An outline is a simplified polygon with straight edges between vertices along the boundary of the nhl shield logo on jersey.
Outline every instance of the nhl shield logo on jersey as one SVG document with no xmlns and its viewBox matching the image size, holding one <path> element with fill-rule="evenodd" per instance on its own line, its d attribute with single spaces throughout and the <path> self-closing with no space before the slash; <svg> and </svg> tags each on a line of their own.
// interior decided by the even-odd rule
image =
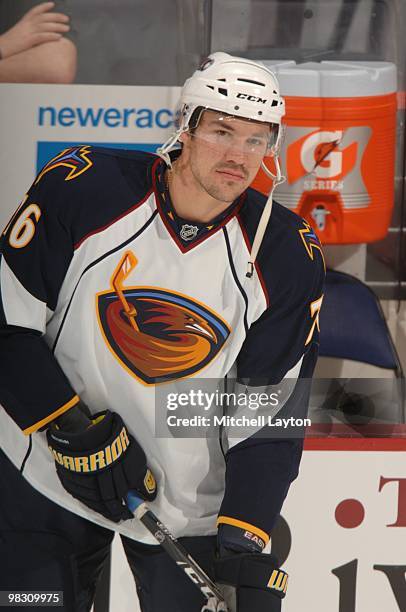
<svg viewBox="0 0 406 612">
<path fill-rule="evenodd" d="M 127 370 L 145 384 L 152 385 L 192 375 L 206 366 L 221 350 L 231 331 L 226 322 L 204 305 L 187 296 L 160 288 L 139 286 L 128 288 L 123 288 L 123 281 L 136 266 L 137 260 L 130 250 L 124 254 L 111 279 L 112 290 L 99 293 L 96 300 L 99 322 L 104 339 L 114 355 Z"/>
<path fill-rule="evenodd" d="M 36 185 L 46 173 L 58 167 L 63 166 L 70 169 L 65 178 L 66 181 L 74 179 L 89 169 L 94 163 L 89 159 L 90 147 L 88 144 L 83 146 L 78 146 L 69 148 L 64 150 L 54 158 L 47 163 L 38 175 L 35 182 Z"/>
<path fill-rule="evenodd" d="M 183 224 L 181 229 L 180 231 L 180 235 L 183 240 L 187 241 L 191 240 L 196 237 L 197 234 L 199 230 L 200 229 L 196 226 L 191 225 L 187 224 Z"/>
</svg>

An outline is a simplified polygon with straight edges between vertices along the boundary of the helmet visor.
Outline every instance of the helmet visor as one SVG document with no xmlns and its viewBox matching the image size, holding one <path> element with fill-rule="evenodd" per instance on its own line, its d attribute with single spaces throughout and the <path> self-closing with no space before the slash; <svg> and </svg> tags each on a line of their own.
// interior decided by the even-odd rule
<svg viewBox="0 0 406 612">
<path fill-rule="evenodd" d="M 264 157 L 274 154 L 279 138 L 279 125 L 260 122 L 244 118 L 221 114 L 214 111 L 205 111 L 196 126 L 190 130 L 190 135 L 200 143 L 212 151 L 214 155 L 242 159 L 246 165 L 250 166 L 260 164 Z"/>
</svg>

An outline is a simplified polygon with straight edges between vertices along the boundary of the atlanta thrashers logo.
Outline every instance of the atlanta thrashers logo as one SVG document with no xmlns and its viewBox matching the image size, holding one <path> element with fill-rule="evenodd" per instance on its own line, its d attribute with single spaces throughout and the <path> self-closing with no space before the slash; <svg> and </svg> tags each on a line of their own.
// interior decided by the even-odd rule
<svg viewBox="0 0 406 612">
<path fill-rule="evenodd" d="M 150 385 L 190 376 L 205 367 L 221 350 L 231 331 L 228 325 L 207 307 L 186 296 L 160 288 L 139 286 L 124 289 L 123 282 L 138 263 L 133 252 L 128 251 L 122 257 L 111 279 L 112 290 L 102 292 L 97 295 L 97 307 L 100 326 L 105 340 L 115 356 L 126 369 L 146 384 Z"/>
</svg>

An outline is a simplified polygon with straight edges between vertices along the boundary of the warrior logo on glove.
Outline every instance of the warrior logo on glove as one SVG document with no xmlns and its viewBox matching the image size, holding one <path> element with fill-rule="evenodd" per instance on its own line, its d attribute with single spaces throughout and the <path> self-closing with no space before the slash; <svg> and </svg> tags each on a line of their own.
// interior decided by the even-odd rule
<svg viewBox="0 0 406 612">
<path fill-rule="evenodd" d="M 73 432 L 64 431 L 52 423 L 46 434 L 49 447 L 55 461 L 56 470 L 62 485 L 70 494 L 90 508 L 114 522 L 134 518 L 125 501 L 128 492 L 133 491 L 141 498 L 148 501 L 154 500 L 157 493 L 156 481 L 147 464 L 145 453 L 137 441 L 128 431 L 120 415 L 109 411 L 105 411 L 92 416 L 91 425 L 83 431 Z"/>
<path fill-rule="evenodd" d="M 50 446 L 50 449 L 54 457 L 55 461 L 68 470 L 76 472 L 94 472 L 104 468 L 118 459 L 127 448 L 130 442 L 125 427 L 123 427 L 119 435 L 110 443 L 102 449 L 90 454 L 77 456 L 67 455 L 57 451 Z M 57 441 L 61 440 L 51 433 L 51 438 Z"/>
</svg>

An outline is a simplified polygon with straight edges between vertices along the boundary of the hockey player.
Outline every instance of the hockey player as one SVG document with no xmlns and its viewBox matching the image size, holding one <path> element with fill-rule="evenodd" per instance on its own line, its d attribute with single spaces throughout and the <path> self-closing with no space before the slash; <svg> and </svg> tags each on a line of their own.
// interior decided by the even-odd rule
<svg viewBox="0 0 406 612">
<path fill-rule="evenodd" d="M 1 257 L 0 350 L 1 404 L 0 412 L 1 464 L 0 553 L 8 562 L 0 574 L 0 590 L 64 590 L 64 611 L 79 612 L 90 610 L 95 585 L 115 531 L 119 532 L 136 581 L 142 612 L 191 612 L 203 606 L 204 598 L 132 516 L 126 504 L 126 493 L 135 490 L 215 579 L 233 590 L 233 612 L 279 612 L 288 579 L 272 555 L 262 554 L 292 480 L 297 476 L 302 449 L 301 435 L 280 437 L 269 426 L 245 435 L 219 426 L 215 437 L 156 437 L 155 423 L 166 414 L 166 407 L 154 399 L 169 389 L 180 388 L 183 380 L 225 380 L 234 375 L 243 389 L 283 389 L 284 382 L 311 377 L 315 365 L 324 268 L 320 245 L 310 227 L 299 217 L 277 204 L 266 198 L 248 187 L 267 156 L 274 156 L 277 184 L 281 179 L 277 157 L 284 106 L 276 80 L 267 68 L 249 60 L 214 52 L 183 86 L 177 131 L 155 155 L 78 146 L 62 152 L 42 169 L 3 234 Z M 279 415 L 305 415 L 308 394 L 296 383 L 277 408 Z"/>
</svg>

